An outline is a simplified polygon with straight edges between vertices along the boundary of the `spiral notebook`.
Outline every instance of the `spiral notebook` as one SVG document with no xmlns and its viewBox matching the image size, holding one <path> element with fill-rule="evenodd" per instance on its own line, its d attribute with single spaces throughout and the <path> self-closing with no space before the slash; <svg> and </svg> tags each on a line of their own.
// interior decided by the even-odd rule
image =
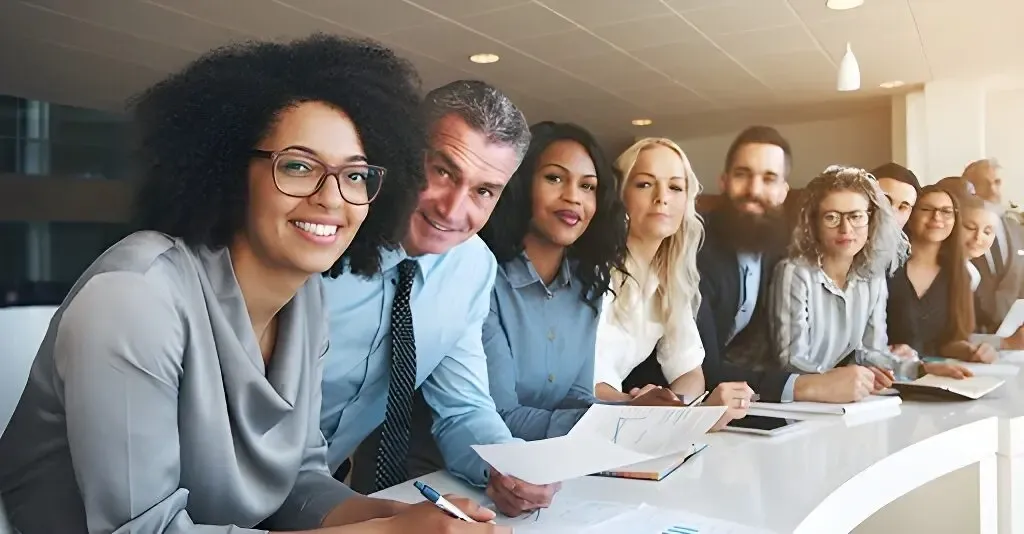
<svg viewBox="0 0 1024 534">
<path fill-rule="evenodd" d="M 618 469 L 596 473 L 594 476 L 660 481 L 676 470 L 688 460 L 706 448 L 707 444 L 693 444 L 689 450 L 681 454 L 671 455 L 626 466 Z"/>
</svg>

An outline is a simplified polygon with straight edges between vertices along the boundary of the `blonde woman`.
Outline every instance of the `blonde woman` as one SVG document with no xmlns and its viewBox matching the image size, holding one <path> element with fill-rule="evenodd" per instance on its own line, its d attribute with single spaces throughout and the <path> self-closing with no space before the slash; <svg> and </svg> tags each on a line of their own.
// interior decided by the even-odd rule
<svg viewBox="0 0 1024 534">
<path fill-rule="evenodd" d="M 825 373 L 837 367 L 859 348 L 913 359 L 915 353 L 906 345 L 888 346 L 886 330 L 887 278 L 906 261 L 909 245 L 874 177 L 862 169 L 832 165 L 808 185 L 787 258 L 776 267 L 772 284 L 770 325 L 774 350 L 784 368 L 798 373 Z M 887 369 L 849 365 L 839 371 L 858 375 L 859 380 L 849 381 L 850 397 L 860 399 L 891 384 L 893 374 Z M 946 367 L 936 365 L 934 372 L 959 376 L 968 374 L 966 369 L 945 373 Z"/>
<path fill-rule="evenodd" d="M 668 139 L 649 138 L 639 141 L 624 152 L 614 163 L 629 222 L 627 245 L 626 273 L 613 272 L 613 293 L 606 296 L 598 329 L 595 369 L 595 395 L 603 401 L 629 402 L 651 390 L 653 386 L 622 392 L 622 383 L 629 373 L 655 351 L 671 393 L 670 398 L 694 399 L 706 390 L 701 366 L 705 353 L 694 321 L 700 302 L 696 253 L 703 239 L 703 225 L 695 210 L 695 198 L 701 189 L 688 159 L 679 146 Z M 725 405 L 731 408 L 720 424 L 744 415 L 753 392 L 745 383 L 728 383 L 720 385 L 709 398 L 708 404 Z"/>
</svg>

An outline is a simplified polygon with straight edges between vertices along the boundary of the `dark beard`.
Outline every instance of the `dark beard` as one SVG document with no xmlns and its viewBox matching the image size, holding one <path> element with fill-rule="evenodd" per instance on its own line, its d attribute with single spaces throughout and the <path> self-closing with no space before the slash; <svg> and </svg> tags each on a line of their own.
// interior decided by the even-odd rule
<svg viewBox="0 0 1024 534">
<path fill-rule="evenodd" d="M 740 252 L 751 252 L 756 253 L 783 251 L 791 238 L 783 206 L 770 206 L 756 199 L 738 199 L 725 202 L 719 220 L 719 233 L 732 248 Z M 753 214 L 739 210 L 736 205 L 749 201 L 756 202 L 765 210 L 763 214 Z"/>
</svg>

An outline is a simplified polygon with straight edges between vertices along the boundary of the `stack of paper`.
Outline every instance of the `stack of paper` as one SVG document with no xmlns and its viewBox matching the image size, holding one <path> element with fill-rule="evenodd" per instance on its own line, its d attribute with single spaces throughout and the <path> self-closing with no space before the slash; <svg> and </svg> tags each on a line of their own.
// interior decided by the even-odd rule
<svg viewBox="0 0 1024 534">
<path fill-rule="evenodd" d="M 751 402 L 750 413 L 757 415 L 766 411 L 768 415 L 780 413 L 829 414 L 841 415 L 848 414 L 857 414 L 877 410 L 889 409 L 901 403 L 901 398 L 894 396 L 871 396 L 859 402 L 836 404 L 817 402 L 808 402 L 802 401 L 786 403 Z"/>
<path fill-rule="evenodd" d="M 959 365 L 967 368 L 976 376 L 1003 377 L 1013 377 L 1018 375 L 1020 370 L 1020 366 L 1009 363 L 995 363 L 991 364 L 967 362 L 953 359 L 947 359 L 946 362 L 952 364 Z"/>
<path fill-rule="evenodd" d="M 687 451 L 706 434 L 725 412 L 725 407 L 640 407 L 598 404 L 591 407 L 567 436 L 529 442 L 514 442 L 491 445 L 476 445 L 472 447 L 483 460 L 502 473 L 514 476 L 532 484 L 544 485 L 611 470 Z"/>
</svg>

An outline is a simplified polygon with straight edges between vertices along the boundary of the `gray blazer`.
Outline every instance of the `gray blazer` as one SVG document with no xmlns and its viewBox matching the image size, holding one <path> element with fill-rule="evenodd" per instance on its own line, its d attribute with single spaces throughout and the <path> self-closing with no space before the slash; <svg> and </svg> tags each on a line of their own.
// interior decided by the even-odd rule
<svg viewBox="0 0 1024 534">
<path fill-rule="evenodd" d="M 981 281 L 975 292 L 977 313 L 980 325 L 994 331 L 1004 319 L 1013 303 L 1018 299 L 1024 298 L 1024 229 L 1019 220 L 1011 215 L 1001 217 L 1007 232 L 1008 254 L 1008 261 L 1002 277 L 993 276 L 983 256 L 974 262 L 981 275 Z"/>
<path fill-rule="evenodd" d="M 24 534 L 113 533 L 117 534 L 202 533 L 254 534 L 266 530 L 303 530 L 318 527 L 327 513 L 354 493 L 331 476 L 326 467 L 324 439 L 319 429 L 321 358 L 328 347 L 320 277 L 311 277 L 281 312 L 276 350 L 269 366 L 265 366 L 226 250 L 195 249 L 161 234 L 140 231 L 111 247 L 84 273 L 56 313 L 36 357 L 26 389 L 0 444 L 0 490 L 12 524 Z"/>
</svg>

